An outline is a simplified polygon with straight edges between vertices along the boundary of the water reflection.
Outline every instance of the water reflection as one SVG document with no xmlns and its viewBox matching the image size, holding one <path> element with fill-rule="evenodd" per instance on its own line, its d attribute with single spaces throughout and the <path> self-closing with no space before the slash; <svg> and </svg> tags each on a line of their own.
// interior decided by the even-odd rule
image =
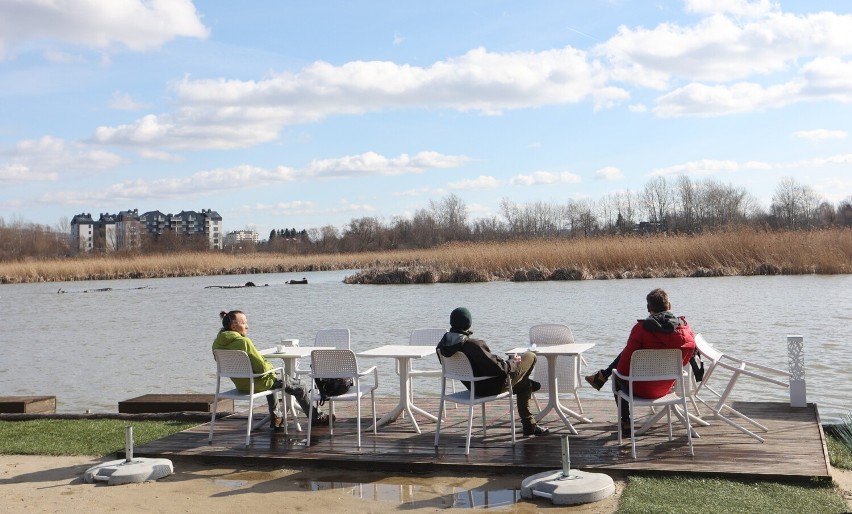
<svg viewBox="0 0 852 514">
<path fill-rule="evenodd" d="M 503 489 L 467 488 L 449 485 L 397 484 L 374 482 L 363 483 L 346 481 L 297 479 L 289 482 L 291 487 L 305 491 L 334 491 L 339 494 L 347 494 L 362 500 L 398 504 L 402 509 L 411 510 L 426 508 L 465 508 L 476 509 L 504 507 L 513 505 L 521 500 L 520 489 Z M 213 484 L 229 489 L 236 490 L 249 486 L 252 481 L 235 479 L 214 479 Z"/>
<path fill-rule="evenodd" d="M 379 483 L 367 483 L 320 481 L 307 481 L 308 488 L 313 491 L 330 490 L 345 493 L 364 500 L 396 503 L 407 510 L 423 508 L 494 508 L 512 505 L 520 501 L 520 489 L 487 489 L 477 488 L 469 489 L 453 486 L 445 486 L 410 484 L 402 485 Z"/>
</svg>

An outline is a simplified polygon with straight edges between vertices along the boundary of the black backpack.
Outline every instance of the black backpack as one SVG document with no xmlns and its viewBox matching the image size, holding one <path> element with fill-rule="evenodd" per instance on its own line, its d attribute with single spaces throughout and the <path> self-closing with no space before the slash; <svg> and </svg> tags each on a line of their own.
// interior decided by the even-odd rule
<svg viewBox="0 0 852 514">
<path fill-rule="evenodd" d="M 323 405 L 327 401 L 329 397 L 338 396 L 346 393 L 354 383 L 352 378 L 316 378 L 315 382 L 317 389 L 321 396 L 320 405 Z"/>
</svg>

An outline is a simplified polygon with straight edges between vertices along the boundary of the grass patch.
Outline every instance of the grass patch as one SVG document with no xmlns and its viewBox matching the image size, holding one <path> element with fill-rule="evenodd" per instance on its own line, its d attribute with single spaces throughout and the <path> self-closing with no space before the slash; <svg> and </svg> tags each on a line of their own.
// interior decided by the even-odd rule
<svg viewBox="0 0 852 514">
<path fill-rule="evenodd" d="M 844 444 L 844 442 L 831 435 L 827 435 L 826 440 L 826 444 L 828 451 L 830 463 L 832 466 L 840 469 L 852 470 L 852 449 Z"/>
<path fill-rule="evenodd" d="M 841 418 L 841 423 L 825 427 L 826 439 L 826 445 L 828 450 L 830 463 L 835 467 L 848 470 L 852 470 L 852 414 L 848 414 Z"/>
<path fill-rule="evenodd" d="M 134 447 L 184 430 L 199 424 L 194 422 L 160 421 L 137 421 L 129 422 L 125 420 L 105 419 L 63 420 L 46 419 L 44 420 L 12 421 L 0 421 L 0 454 L 35 455 L 79 455 L 102 456 L 125 450 L 125 426 L 133 426 Z"/>
<path fill-rule="evenodd" d="M 675 477 L 636 477 L 630 477 L 619 503 L 617 514 L 698 513 L 705 514 L 713 512 L 736 513 L 841 513 L 846 512 L 846 504 L 833 485 L 827 481 L 815 482 L 811 485 L 797 485 L 758 481 L 742 481 L 715 479 Z"/>
</svg>

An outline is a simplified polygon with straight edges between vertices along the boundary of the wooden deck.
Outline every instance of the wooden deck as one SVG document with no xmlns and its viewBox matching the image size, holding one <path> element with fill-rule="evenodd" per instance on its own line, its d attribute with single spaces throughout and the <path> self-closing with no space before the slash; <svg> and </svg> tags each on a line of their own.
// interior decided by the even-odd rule
<svg viewBox="0 0 852 514">
<path fill-rule="evenodd" d="M 217 420 L 213 444 L 208 446 L 208 423 L 134 449 L 134 456 L 231 462 L 238 466 L 260 463 L 291 467 L 316 465 L 379 470 L 456 473 L 481 472 L 519 472 L 533 474 L 544 471 L 562 469 L 561 436 L 569 432 L 552 413 L 542 423 L 555 430 L 553 435 L 522 438 L 519 423 L 517 444 L 512 447 L 506 406 L 488 404 L 488 438 L 483 440 L 478 416 L 474 418 L 474 432 L 469 456 L 464 455 L 466 408 L 450 409 L 443 424 L 439 449 L 434 448 L 435 423 L 418 419 L 423 434 L 416 434 L 409 420 L 401 418 L 379 429 L 376 436 L 366 431 L 362 433 L 362 448 L 358 449 L 356 443 L 354 408 L 344 402 L 337 406 L 334 437 L 330 439 L 328 427 L 314 427 L 310 449 L 305 446 L 305 433 L 296 431 L 292 423 L 288 435 L 274 434 L 265 426 L 253 432 L 251 446 L 244 447 L 245 417 L 237 415 Z M 816 405 L 811 404 L 806 408 L 792 408 L 786 403 L 736 402 L 735 408 L 769 427 L 762 443 L 713 418 L 706 418 L 712 425 L 697 428 L 701 437 L 694 440 L 694 457 L 689 456 L 683 426 L 674 425 L 674 440 L 669 443 L 666 425 L 662 422 L 637 439 L 637 461 L 631 458 L 629 437 L 619 447 L 615 430 L 615 406 L 613 401 L 587 400 L 583 403 L 585 412 L 594 422 L 574 424 L 579 434 L 568 436 L 571 467 L 588 471 L 609 472 L 672 472 L 721 476 L 799 480 L 829 476 L 829 464 Z M 437 411 L 437 399 L 418 399 L 417 404 L 431 412 Z M 377 399 L 379 415 L 393 407 L 395 399 Z M 367 402 L 363 427 L 369 426 L 369 406 Z"/>
</svg>

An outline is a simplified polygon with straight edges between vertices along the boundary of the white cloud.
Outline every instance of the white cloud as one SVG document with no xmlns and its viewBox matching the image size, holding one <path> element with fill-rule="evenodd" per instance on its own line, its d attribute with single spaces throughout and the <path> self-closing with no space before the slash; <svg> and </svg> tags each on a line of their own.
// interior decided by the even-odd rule
<svg viewBox="0 0 852 514">
<path fill-rule="evenodd" d="M 846 131 L 838 130 L 817 129 L 813 130 L 807 130 L 797 131 L 793 133 L 793 137 L 815 142 L 825 140 L 842 140 L 847 138 L 848 134 Z"/>
<path fill-rule="evenodd" d="M 510 184 L 515 185 L 524 186 L 556 184 L 577 183 L 581 182 L 581 178 L 577 175 L 569 172 L 564 172 L 556 173 L 544 171 L 537 171 L 528 175 L 520 174 L 515 176 L 510 179 Z"/>
<path fill-rule="evenodd" d="M 501 184 L 495 177 L 489 176 L 480 176 L 474 179 L 470 179 L 452 182 L 447 184 L 447 188 L 454 190 L 475 190 L 492 189 L 497 187 Z"/>
<path fill-rule="evenodd" d="M 745 163 L 741 163 L 731 160 L 722 160 L 702 159 L 704 160 L 692 161 L 663 168 L 654 169 L 650 172 L 649 176 L 671 176 L 682 175 L 697 176 L 716 175 L 722 173 L 731 173 L 743 171 L 765 170 L 773 168 L 772 164 L 756 161 L 749 161 Z"/>
<path fill-rule="evenodd" d="M 740 80 L 755 74 L 763 75 L 786 71 L 799 61 L 816 56 L 835 57 L 849 55 L 852 48 L 852 15 L 823 12 L 801 15 L 778 12 L 764 4 L 749 4 L 733 1 L 718 3 L 713 0 L 706 0 L 699 2 L 692 2 L 687 6 L 699 13 L 724 11 L 744 16 L 745 20 L 722 14 L 713 14 L 702 19 L 696 25 L 684 26 L 673 23 L 663 23 L 651 29 L 620 27 L 617 34 L 594 49 L 595 53 L 604 57 L 612 66 L 612 77 L 623 82 L 649 88 L 666 89 L 673 77 L 694 81 L 727 81 Z"/>
<path fill-rule="evenodd" d="M 173 85 L 181 106 L 175 113 L 146 116 L 130 123 L 114 127 L 98 127 L 95 138 L 109 144 L 158 146 L 176 148 L 239 148 L 273 140 L 284 125 L 315 122 L 332 115 L 352 115 L 391 109 L 450 109 L 496 115 L 506 110 L 575 103 L 594 96 L 595 105 L 605 105 L 610 101 L 626 98 L 626 91 L 605 86 L 605 71 L 588 63 L 584 52 L 567 48 L 537 52 L 490 53 L 480 47 L 459 57 L 437 62 L 426 68 L 384 61 L 352 61 L 339 66 L 317 61 L 296 73 L 283 73 L 258 81 L 218 79 L 182 79 Z"/>
<path fill-rule="evenodd" d="M 630 112 L 639 113 L 647 112 L 647 106 L 643 104 L 632 104 L 627 107 Z"/>
<path fill-rule="evenodd" d="M 43 57 L 48 61 L 61 64 L 67 64 L 82 63 L 87 62 L 83 56 L 54 50 L 48 50 L 43 53 Z"/>
<path fill-rule="evenodd" d="M 130 94 L 125 92 L 115 91 L 109 103 L 110 108 L 118 110 L 137 111 L 145 108 L 147 104 L 134 100 Z"/>
<path fill-rule="evenodd" d="M 685 8 L 686 12 L 701 14 L 707 14 L 728 13 L 740 17 L 759 17 L 774 11 L 778 11 L 780 7 L 777 3 L 766 0 L 748 1 L 750 0 L 685 0 Z"/>
<path fill-rule="evenodd" d="M 61 174 L 72 172 L 82 173 L 102 171 L 114 167 L 123 162 L 122 158 L 115 154 L 78 143 L 68 143 L 62 139 L 47 136 L 38 139 L 21 141 L 12 149 L 0 153 L 0 177 L 0 181 L 6 184 L 57 180 Z"/>
<path fill-rule="evenodd" d="M 624 175 L 621 170 L 616 167 L 608 166 L 595 171 L 595 178 L 610 181 L 623 179 Z"/>
<path fill-rule="evenodd" d="M 68 191 L 46 193 L 39 200 L 44 203 L 72 204 L 102 204 L 113 205 L 143 199 L 165 199 L 194 197 L 224 190 L 241 190 L 266 187 L 273 184 L 292 181 L 294 177 L 294 170 L 283 166 L 269 169 L 245 165 L 230 168 L 202 171 L 183 178 L 167 178 L 154 180 L 134 179 L 111 185 L 101 190 L 76 192 Z"/>
<path fill-rule="evenodd" d="M 209 32 L 201 21 L 191 0 L 53 0 L 49 1 L 0 1 L 0 61 L 8 57 L 3 48 L 13 48 L 29 42 L 41 40 L 53 40 L 107 50 L 117 44 L 135 51 L 143 51 L 158 47 L 178 36 L 206 38 Z"/>
<path fill-rule="evenodd" d="M 421 152 L 413 156 L 402 154 L 395 158 L 388 158 L 373 152 L 367 152 L 363 154 L 338 158 L 312 161 L 303 171 L 304 175 L 323 177 L 354 177 L 370 175 L 377 175 L 392 176 L 415 173 L 422 173 L 425 169 L 436 168 L 440 169 L 459 167 L 470 160 L 464 156 L 453 156 L 443 155 L 436 152 Z"/>
<path fill-rule="evenodd" d="M 852 154 L 839 154 L 833 156 L 799 160 L 780 164 L 777 166 L 784 168 L 809 169 L 823 168 L 830 166 L 847 166 L 852 165 Z"/>
<path fill-rule="evenodd" d="M 429 187 L 424 187 L 422 188 L 417 188 L 400 191 L 392 192 L 390 196 L 399 197 L 419 197 L 433 195 L 441 195 L 446 192 L 442 189 L 437 189 Z"/>
<path fill-rule="evenodd" d="M 820 58 L 805 64 L 798 76 L 785 83 L 766 87 L 755 83 L 741 83 L 711 86 L 697 83 L 693 83 L 674 90 L 658 98 L 654 113 L 661 117 L 700 116 L 716 116 L 765 110 L 807 101 L 833 101 L 845 103 L 852 103 L 852 63 L 835 58 Z"/>
<path fill-rule="evenodd" d="M 41 201 L 45 203 L 71 204 L 102 203 L 114 205 L 134 200 L 184 198 L 220 192 L 224 190 L 244 190 L 270 187 L 278 184 L 310 179 L 317 176 L 334 177 L 358 176 L 367 174 L 378 175 L 397 175 L 405 173 L 420 173 L 427 169 L 448 167 L 466 162 L 467 158 L 455 156 L 447 156 L 432 152 L 421 152 L 412 157 L 405 154 L 395 158 L 388 158 L 372 153 L 314 162 L 301 169 L 282 166 L 267 168 L 245 165 L 196 172 L 184 178 L 167 178 L 154 180 L 136 179 L 114 184 L 97 191 L 76 192 L 72 191 L 53 192 L 42 196 Z M 8 170 L 12 177 L 16 170 Z"/>
</svg>

